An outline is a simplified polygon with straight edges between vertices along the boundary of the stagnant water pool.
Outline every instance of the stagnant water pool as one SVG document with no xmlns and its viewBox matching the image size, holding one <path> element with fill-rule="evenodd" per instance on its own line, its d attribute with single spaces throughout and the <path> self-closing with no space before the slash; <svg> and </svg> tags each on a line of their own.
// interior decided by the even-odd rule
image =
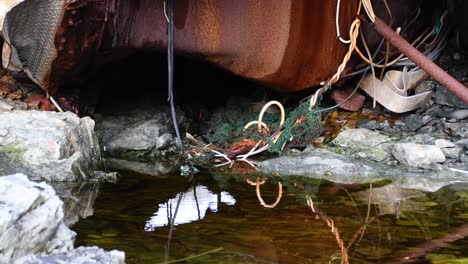
<svg viewBox="0 0 468 264">
<path fill-rule="evenodd" d="M 71 228 L 78 233 L 76 245 L 96 245 L 108 250 L 115 249 L 126 251 L 126 263 L 337 263 L 403 263 L 407 262 L 424 263 L 468 263 L 468 185 L 447 186 L 434 193 L 400 189 L 390 183 L 367 185 L 342 185 L 300 177 L 283 177 L 280 185 L 277 178 L 266 178 L 266 183 L 259 182 L 260 195 L 267 205 L 277 201 L 279 188 L 283 191 L 277 207 L 267 208 L 260 204 L 256 191 L 256 177 L 250 177 L 250 185 L 246 180 L 246 176 L 196 174 L 192 182 L 175 174 L 164 178 L 125 174 L 117 184 L 104 184 L 100 186 L 98 197 L 95 202 L 93 215 L 81 220 Z"/>
</svg>

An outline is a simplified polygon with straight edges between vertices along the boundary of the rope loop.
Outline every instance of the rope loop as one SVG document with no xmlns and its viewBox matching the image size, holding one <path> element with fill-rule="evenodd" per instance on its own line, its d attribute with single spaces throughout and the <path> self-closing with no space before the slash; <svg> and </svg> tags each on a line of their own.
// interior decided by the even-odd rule
<svg viewBox="0 0 468 264">
<path fill-rule="evenodd" d="M 274 203 L 272 204 L 266 204 L 264 200 L 261 195 L 260 186 L 264 184 L 265 182 L 265 180 L 260 180 L 260 178 L 257 178 L 257 180 L 255 183 L 249 180 L 247 180 L 247 183 L 251 185 L 255 185 L 256 187 L 256 194 L 259 201 L 262 206 L 266 208 L 273 208 L 277 206 L 281 200 L 282 198 L 283 188 L 282 183 L 278 181 L 278 194 L 276 199 Z"/>
</svg>

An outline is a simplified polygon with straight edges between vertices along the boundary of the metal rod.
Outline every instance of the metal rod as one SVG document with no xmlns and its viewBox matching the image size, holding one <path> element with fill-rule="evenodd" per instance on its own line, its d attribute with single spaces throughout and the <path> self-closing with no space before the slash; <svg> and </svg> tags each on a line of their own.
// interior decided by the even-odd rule
<svg viewBox="0 0 468 264">
<path fill-rule="evenodd" d="M 399 35 L 392 29 L 388 26 L 380 19 L 376 17 L 375 21 L 372 25 L 375 30 L 383 37 L 387 40 L 401 52 L 404 54 L 412 61 L 425 71 L 442 85 L 466 103 L 468 103 L 468 88 L 466 87 L 454 78 L 433 62 Z"/>
</svg>

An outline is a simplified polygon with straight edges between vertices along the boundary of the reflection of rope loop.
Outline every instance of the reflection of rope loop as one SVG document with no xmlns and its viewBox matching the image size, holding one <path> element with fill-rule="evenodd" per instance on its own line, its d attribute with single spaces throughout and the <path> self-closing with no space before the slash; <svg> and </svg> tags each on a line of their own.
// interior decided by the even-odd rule
<svg viewBox="0 0 468 264">
<path fill-rule="evenodd" d="M 260 189 L 260 185 L 261 185 L 266 181 L 261 182 L 258 178 L 256 184 L 256 191 L 257 197 L 261 205 L 267 208 L 273 208 L 277 206 L 280 201 L 282 197 L 282 193 L 283 189 L 281 182 L 278 181 L 278 195 L 274 203 L 270 205 L 266 204 L 261 195 Z"/>
</svg>

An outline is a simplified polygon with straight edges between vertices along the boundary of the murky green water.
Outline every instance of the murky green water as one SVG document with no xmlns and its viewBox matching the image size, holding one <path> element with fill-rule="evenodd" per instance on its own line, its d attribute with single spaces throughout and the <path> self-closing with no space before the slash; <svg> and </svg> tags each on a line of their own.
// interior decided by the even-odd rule
<svg viewBox="0 0 468 264">
<path fill-rule="evenodd" d="M 468 185 L 448 186 L 434 193 L 400 189 L 391 185 L 374 185 L 370 193 L 369 186 L 355 185 L 339 185 L 298 177 L 283 179 L 283 195 L 278 205 L 272 209 L 261 206 L 255 193 L 256 186 L 249 185 L 242 177 L 226 177 L 197 174 L 192 184 L 185 178 L 175 175 L 166 179 L 143 176 L 125 175 L 118 184 L 106 184 L 102 186 L 94 207 L 94 215 L 80 221 L 71 228 L 78 233 L 77 245 L 97 245 L 108 250 L 117 249 L 125 251 L 127 263 L 162 263 L 214 250 L 210 253 L 178 263 L 340 263 L 343 258 L 352 263 L 403 263 L 414 259 L 418 263 L 468 263 Z M 277 197 L 278 185 L 274 179 L 269 179 L 261 188 L 261 193 L 266 203 L 273 203 Z M 175 224 L 171 241 L 168 248 L 169 224 L 175 217 Z M 315 214 L 307 204 L 307 196 L 312 198 Z M 174 217 L 174 211 L 180 198 L 179 212 Z"/>
</svg>

